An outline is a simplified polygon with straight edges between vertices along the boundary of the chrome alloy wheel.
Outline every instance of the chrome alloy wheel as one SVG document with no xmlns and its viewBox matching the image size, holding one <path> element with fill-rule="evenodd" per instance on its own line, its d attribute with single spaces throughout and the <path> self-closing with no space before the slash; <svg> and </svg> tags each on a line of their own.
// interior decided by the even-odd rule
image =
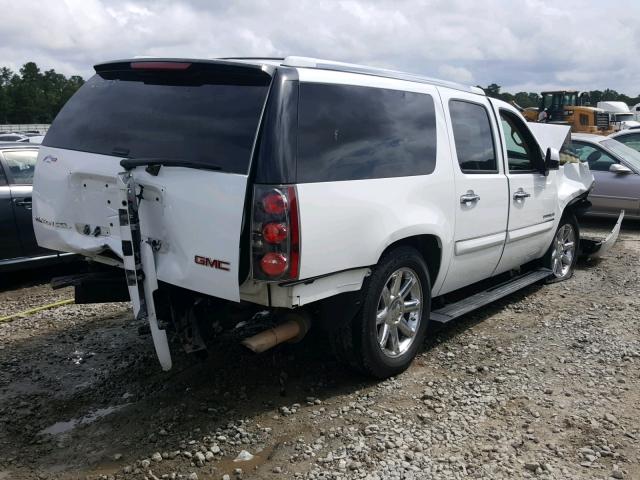
<svg viewBox="0 0 640 480">
<path fill-rule="evenodd" d="M 400 268 L 391 274 L 386 282 L 379 299 L 376 316 L 376 324 L 378 345 L 386 356 L 397 357 L 405 353 L 413 343 L 421 322 L 423 301 L 420 280 L 416 273 L 411 268 Z"/>
<path fill-rule="evenodd" d="M 554 241 L 554 247 L 551 256 L 551 265 L 553 273 L 556 278 L 562 278 L 566 276 L 570 273 L 576 253 L 576 244 L 575 231 L 572 225 L 568 223 L 561 226 L 557 232 Z"/>
</svg>

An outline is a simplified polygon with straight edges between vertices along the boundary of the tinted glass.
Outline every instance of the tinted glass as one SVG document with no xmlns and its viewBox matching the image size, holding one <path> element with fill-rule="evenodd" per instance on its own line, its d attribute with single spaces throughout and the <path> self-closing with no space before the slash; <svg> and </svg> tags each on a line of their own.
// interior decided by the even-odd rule
<svg viewBox="0 0 640 480">
<path fill-rule="evenodd" d="M 573 148 L 580 160 L 580 161 L 588 163 L 591 170 L 596 171 L 609 171 L 610 166 L 613 164 L 618 163 L 613 157 L 608 154 L 602 149 L 590 144 L 577 142 L 573 142 Z"/>
<path fill-rule="evenodd" d="M 436 131 L 434 105 L 431 95 L 383 89 L 345 85 L 301 84 L 298 122 L 298 182 L 334 181 L 392 177 L 428 174 L 434 171 L 436 158 Z"/>
<path fill-rule="evenodd" d="M 14 151 L 4 151 L 5 165 L 9 171 L 9 175 L 11 179 L 11 183 L 17 185 L 31 185 L 33 182 L 33 178 L 37 156 L 37 150 L 16 150 Z"/>
<path fill-rule="evenodd" d="M 620 142 L 637 151 L 640 151 L 640 132 L 638 133 L 630 134 L 618 136 L 614 139 Z"/>
<path fill-rule="evenodd" d="M 251 151 L 268 88 L 268 77 L 225 77 L 224 73 L 214 74 L 187 71 L 166 73 L 125 72 L 93 77 L 77 92 L 61 111 L 45 137 L 43 145 L 129 158 L 155 158 L 190 161 L 203 161 L 220 166 L 223 171 L 247 174 Z"/>
<path fill-rule="evenodd" d="M 509 171 L 513 173 L 534 171 L 542 160 L 540 148 L 525 124 L 516 116 L 509 112 L 501 110 L 500 115 L 502 123 L 507 151 Z"/>
<path fill-rule="evenodd" d="M 476 173 L 487 172 L 485 173 L 497 172 L 497 163 L 489 117 L 486 109 L 481 105 L 463 101 L 451 100 L 449 105 L 455 144 L 459 165 L 463 172 Z"/>
<path fill-rule="evenodd" d="M 5 176 L 4 171 L 2 164 L 0 164 L 0 186 L 5 186 L 7 185 L 7 181 Z"/>
</svg>

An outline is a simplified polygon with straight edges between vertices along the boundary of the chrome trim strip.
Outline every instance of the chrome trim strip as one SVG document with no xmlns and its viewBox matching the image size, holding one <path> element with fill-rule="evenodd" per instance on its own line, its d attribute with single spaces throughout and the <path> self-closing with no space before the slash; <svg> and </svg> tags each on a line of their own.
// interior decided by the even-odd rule
<svg viewBox="0 0 640 480">
<path fill-rule="evenodd" d="M 507 237 L 507 243 L 509 243 L 527 238 L 544 233 L 552 229 L 554 223 L 554 219 L 549 221 L 543 222 L 525 227 L 514 230 L 508 232 Z"/>
<path fill-rule="evenodd" d="M 462 255 L 474 252 L 496 246 L 501 245 L 505 242 L 506 232 L 500 232 L 470 239 L 457 241 L 455 244 L 455 255 Z"/>
</svg>

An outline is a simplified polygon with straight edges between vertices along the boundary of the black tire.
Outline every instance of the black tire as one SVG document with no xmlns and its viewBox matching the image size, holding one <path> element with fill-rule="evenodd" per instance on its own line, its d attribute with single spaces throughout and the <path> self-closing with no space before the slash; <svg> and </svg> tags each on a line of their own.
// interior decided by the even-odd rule
<svg viewBox="0 0 640 480">
<path fill-rule="evenodd" d="M 431 286 L 427 266 L 422 256 L 412 247 L 398 247 L 383 256 L 363 286 L 363 298 L 362 307 L 355 317 L 331 333 L 331 341 L 334 352 L 340 360 L 362 373 L 380 379 L 396 375 L 407 369 L 423 344 L 428 321 L 431 303 Z M 411 276 L 414 272 L 420 282 L 415 288 L 422 292 L 421 312 L 413 316 L 413 321 L 419 320 L 415 326 L 415 333 L 406 350 L 393 358 L 385 354 L 378 341 L 379 327 L 383 326 L 375 322 L 382 293 L 389 281 L 392 274 L 404 268 L 404 274 Z M 400 299 L 404 306 L 404 301 Z"/>
<path fill-rule="evenodd" d="M 579 226 L 573 212 L 565 212 L 562 217 L 553 238 L 552 242 L 543 259 L 543 266 L 552 270 L 553 274 L 547 279 L 547 283 L 554 283 L 563 281 L 572 277 L 578 256 L 580 235 Z M 571 227 L 574 238 L 574 245 L 573 254 L 566 273 L 558 273 L 554 267 L 556 247 L 559 233 L 565 226 Z"/>
</svg>

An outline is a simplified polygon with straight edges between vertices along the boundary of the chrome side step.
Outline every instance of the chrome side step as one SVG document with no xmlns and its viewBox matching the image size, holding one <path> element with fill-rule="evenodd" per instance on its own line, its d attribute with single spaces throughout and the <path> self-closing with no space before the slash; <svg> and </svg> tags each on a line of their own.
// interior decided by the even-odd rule
<svg viewBox="0 0 640 480">
<path fill-rule="evenodd" d="M 446 323 L 463 315 L 513 293 L 548 277 L 552 273 L 550 269 L 541 268 L 510 280 L 506 282 L 446 306 L 437 310 L 431 312 L 430 319 L 435 322 L 442 323 Z"/>
</svg>

